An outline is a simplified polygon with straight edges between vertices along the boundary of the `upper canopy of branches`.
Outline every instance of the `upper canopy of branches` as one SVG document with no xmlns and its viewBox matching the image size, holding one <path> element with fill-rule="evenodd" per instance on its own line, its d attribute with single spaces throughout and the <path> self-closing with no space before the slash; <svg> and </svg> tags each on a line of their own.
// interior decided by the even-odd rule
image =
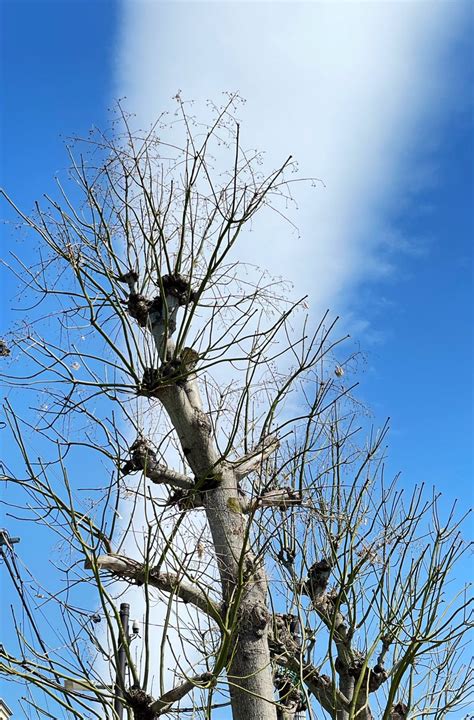
<svg viewBox="0 0 474 720">
<path fill-rule="evenodd" d="M 4 476 L 26 492 L 28 512 L 62 539 L 70 552 L 62 568 L 68 590 L 94 578 L 115 654 L 115 599 L 101 573 L 144 586 L 148 605 L 150 589 L 195 607 L 194 622 L 175 616 L 177 630 L 206 652 L 201 675 L 186 679 L 155 701 L 148 693 L 150 657 L 146 657 L 142 674 L 128 656 L 134 683 L 128 697 L 133 706 L 139 692 L 148 712 L 164 712 L 194 687 L 212 691 L 224 668 L 230 669 L 234 650 L 247 632 L 254 646 L 264 638 L 267 666 L 276 665 L 280 692 L 290 674 L 306 693 L 290 691 L 295 707 L 314 696 L 331 718 L 366 720 L 371 718 L 369 695 L 386 688 L 380 714 L 383 720 L 405 718 L 408 704 L 430 714 L 462 705 L 472 679 L 462 680 L 463 638 L 471 604 L 461 593 L 439 613 L 450 571 L 467 550 L 453 514 L 442 524 L 436 495 L 426 501 L 419 487 L 408 498 L 384 478 L 384 443 L 388 426 L 361 443 L 357 406 L 352 403 L 350 378 L 353 356 L 335 358 L 342 340 L 333 338 L 334 322 L 325 317 L 315 325 L 294 312 L 305 304 L 288 300 L 288 287 L 240 260 L 235 245 L 260 209 L 285 215 L 295 168 L 289 157 L 275 170 L 264 174 L 261 154 L 243 149 L 236 112 L 239 99 L 232 94 L 222 108 L 210 106 L 211 124 L 199 125 L 179 95 L 174 119 L 161 118 L 149 132 L 134 130 L 132 119 L 119 109 L 118 127 L 109 134 L 97 132 L 69 148 L 71 190 L 58 181 L 59 196 L 37 205 L 31 218 L 13 205 L 24 223 L 42 241 L 38 261 L 33 267 L 18 257 L 15 273 L 35 297 L 28 319 L 0 345 L 0 353 L 10 369 L 21 356 L 21 372 L 7 377 L 10 384 L 42 394 L 36 417 L 23 423 L 7 402 L 7 418 L 24 464 L 23 473 L 6 470 Z M 6 658 L 7 671 L 60 693 L 62 678 L 79 678 L 87 664 L 76 642 L 64 645 L 59 669 L 51 665 L 40 642 L 26 671 L 12 654 Z M 34 460 L 24 439 L 25 427 L 53 442 L 54 458 Z M 69 599 L 50 592 L 64 617 L 74 616 L 76 630 L 104 650 Z M 83 487 L 84 454 L 94 454 L 93 477 Z M 204 507 L 210 532 L 192 512 Z M 117 528 L 117 518 L 124 503 L 129 521 Z M 147 480 L 166 489 L 154 495 Z M 296 641 L 296 617 L 303 631 Z M 145 627 L 147 650 L 152 629 Z M 241 613 L 245 596 L 251 609 Z"/>
</svg>

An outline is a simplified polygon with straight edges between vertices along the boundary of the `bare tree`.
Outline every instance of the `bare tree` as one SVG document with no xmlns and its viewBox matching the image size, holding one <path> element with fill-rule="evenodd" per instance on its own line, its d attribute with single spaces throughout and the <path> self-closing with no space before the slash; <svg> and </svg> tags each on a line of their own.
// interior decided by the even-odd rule
<svg viewBox="0 0 474 720">
<path fill-rule="evenodd" d="M 29 687 L 26 710 L 40 717 L 119 718 L 150 720 L 160 717 L 211 717 L 220 707 L 235 720 L 289 720 L 307 715 L 345 720 L 443 718 L 466 707 L 473 685 L 472 671 L 464 665 L 466 634 L 471 618 L 471 603 L 453 571 L 467 550 L 454 509 L 443 518 L 437 495 L 416 486 L 409 495 L 383 476 L 386 426 L 366 438 L 350 380 L 354 360 L 327 314 L 318 325 L 305 317 L 305 301 L 290 303 L 288 287 L 240 261 L 236 243 L 258 212 L 278 212 L 284 221 L 293 182 L 291 157 L 272 173 L 264 175 L 261 155 L 243 149 L 235 113 L 238 99 L 232 95 L 223 108 L 210 107 L 214 117 L 208 127 L 199 124 L 178 96 L 176 118 L 161 118 L 150 132 L 135 131 L 123 111 L 110 135 L 97 132 L 70 147 L 69 190 L 58 181 L 58 199 L 49 198 L 30 216 L 14 206 L 21 224 L 41 240 L 36 264 L 17 257 L 9 264 L 35 303 L 1 346 L 7 384 L 18 388 L 16 405 L 6 401 L 5 415 L 17 449 L 3 469 L 11 503 L 45 543 L 45 532 L 58 540 L 43 581 L 23 570 L 6 533 L 1 553 L 27 614 L 16 622 L 16 644 L 1 647 L 1 673 Z M 119 614 L 118 603 L 125 598 L 140 604 L 141 622 L 130 632 Z"/>
</svg>

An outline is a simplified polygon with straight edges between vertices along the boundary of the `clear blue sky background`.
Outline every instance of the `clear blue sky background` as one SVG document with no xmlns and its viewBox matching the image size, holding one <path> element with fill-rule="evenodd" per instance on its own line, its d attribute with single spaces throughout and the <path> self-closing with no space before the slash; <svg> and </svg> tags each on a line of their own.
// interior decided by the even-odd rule
<svg viewBox="0 0 474 720">
<path fill-rule="evenodd" d="M 442 490 L 448 505 L 457 497 L 463 509 L 472 504 L 473 468 L 473 249 L 474 228 L 473 197 L 473 75 L 472 40 L 474 35 L 473 4 L 465 6 L 462 22 L 457 24 L 444 51 L 442 62 L 449 66 L 452 87 L 418 119 L 417 131 L 403 152 L 412 152 L 426 171 L 417 175 L 414 164 L 398 172 L 396 199 L 387 192 L 384 203 L 375 208 L 385 227 L 391 227 L 395 247 L 399 238 L 421 238 L 423 252 L 397 252 L 397 247 L 385 251 L 385 258 L 392 266 L 390 273 L 359 274 L 346 291 L 336 295 L 334 311 L 364 319 L 364 326 L 359 323 L 361 347 L 368 353 L 367 371 L 361 378 L 360 394 L 374 410 L 376 423 L 391 415 L 390 468 L 403 471 L 402 481 L 408 485 L 423 481 Z M 135 11 L 133 2 L 125 15 L 119 2 L 81 0 L 45 1 L 3 0 L 1 4 L 1 67 L 2 73 L 1 166 L 2 184 L 20 206 L 28 211 L 43 192 L 51 190 L 53 175 L 68 164 L 59 137 L 86 133 L 91 126 L 108 125 L 108 108 L 121 89 L 120 72 L 130 80 L 124 69 L 125 18 Z M 186 12 L 189 7 L 176 2 L 172 13 L 169 5 L 161 4 L 163 24 L 175 28 L 175 36 L 167 37 L 170 52 L 176 53 L 176 73 L 169 57 L 162 86 L 178 89 L 186 82 L 179 72 L 187 52 L 186 43 L 180 41 L 179 22 L 173 26 L 173 13 Z M 3 273 L 2 334 L 19 315 L 10 309 L 17 283 Z M 15 248 L 25 258 L 29 251 L 8 226 L 2 228 L 2 255 Z M 19 549 L 27 561 L 38 553 L 24 536 Z M 16 690 L 7 688 L 0 693 L 15 710 Z M 292 152 L 292 136 L 281 136 L 281 154 Z M 22 526 L 5 520 L 12 534 L 22 534 Z M 222 76 L 220 90 L 235 88 L 230 69 L 228 86 Z M 4 569 L 0 566 L 0 582 L 8 599 Z M 202 12 L 209 17 L 212 6 L 202 5 Z M 391 178 L 379 178 L 389 186 Z M 164 30 L 156 28 L 157 40 Z M 318 166 L 311 171 L 320 177 Z M 4 206 L 2 216 L 10 216 Z"/>
</svg>

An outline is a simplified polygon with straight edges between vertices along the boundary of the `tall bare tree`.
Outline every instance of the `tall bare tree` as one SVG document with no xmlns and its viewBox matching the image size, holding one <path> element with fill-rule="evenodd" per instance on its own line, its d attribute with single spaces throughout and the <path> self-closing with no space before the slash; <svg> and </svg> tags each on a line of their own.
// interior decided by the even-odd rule
<svg viewBox="0 0 474 720">
<path fill-rule="evenodd" d="M 290 720 L 307 716 L 340 720 L 442 718 L 465 707 L 473 686 L 472 671 L 464 665 L 464 644 L 471 617 L 471 603 L 453 571 L 467 549 L 454 511 L 442 517 L 437 495 L 416 486 L 409 495 L 383 476 L 386 426 L 365 438 L 350 381 L 354 361 L 327 314 L 318 325 L 305 317 L 305 301 L 290 303 L 286 286 L 239 260 L 238 239 L 251 227 L 255 214 L 275 211 L 284 217 L 293 182 L 291 157 L 272 173 L 264 174 L 261 154 L 244 150 L 235 113 L 238 98 L 231 96 L 223 108 L 211 107 L 211 125 L 201 126 L 178 96 L 175 118 L 161 118 L 150 132 L 137 132 L 122 111 L 111 134 L 96 133 L 70 147 L 70 183 L 28 215 L 14 205 L 21 224 L 41 241 L 37 262 L 18 257 L 9 263 L 34 303 L 1 347 L 8 385 L 18 388 L 16 405 L 6 401 L 5 415 L 17 448 L 2 470 L 12 501 L 45 544 L 50 533 L 60 542 L 41 581 L 33 573 L 26 578 L 6 533 L 1 551 L 26 613 L 16 624 L 16 644 L 3 644 L 1 670 L 8 678 L 29 686 L 27 711 L 39 717 L 119 718 L 150 720 L 160 717 L 231 717 L 235 720 Z M 131 633 L 119 615 L 118 602 L 129 597 L 140 608 L 141 620 Z M 29 393 L 39 400 L 27 409 Z"/>
</svg>

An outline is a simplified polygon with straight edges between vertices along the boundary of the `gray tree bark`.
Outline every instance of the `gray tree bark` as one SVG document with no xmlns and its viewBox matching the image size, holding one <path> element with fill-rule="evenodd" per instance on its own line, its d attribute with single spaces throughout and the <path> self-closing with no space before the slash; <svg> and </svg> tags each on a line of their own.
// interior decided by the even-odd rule
<svg viewBox="0 0 474 720">
<path fill-rule="evenodd" d="M 271 662 L 268 640 L 268 626 L 270 614 L 267 608 L 267 584 L 263 568 L 254 562 L 254 558 L 246 545 L 246 523 L 243 513 L 239 511 L 238 476 L 234 469 L 221 461 L 214 443 L 208 418 L 198 406 L 192 406 L 190 399 L 198 396 L 196 388 L 187 387 L 188 379 L 183 386 L 172 384 L 159 387 L 154 394 L 161 402 L 167 412 L 180 440 L 182 450 L 196 478 L 196 485 L 204 499 L 204 506 L 215 549 L 220 574 L 224 605 L 229 613 L 235 612 L 236 628 L 230 640 L 229 646 L 232 650 L 227 667 L 233 720 L 276 720 L 276 708 L 273 702 L 274 692 Z"/>
</svg>

